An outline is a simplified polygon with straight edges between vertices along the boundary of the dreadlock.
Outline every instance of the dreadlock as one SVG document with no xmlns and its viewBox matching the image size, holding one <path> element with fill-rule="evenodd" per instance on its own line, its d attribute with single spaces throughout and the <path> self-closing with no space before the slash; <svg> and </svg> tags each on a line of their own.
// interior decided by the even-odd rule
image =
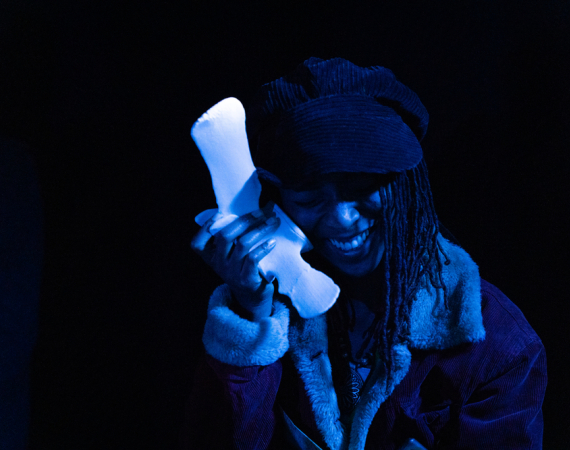
<svg viewBox="0 0 570 450">
<path fill-rule="evenodd" d="M 423 158 L 417 166 L 396 176 L 388 183 L 379 188 L 381 199 L 385 247 L 383 262 L 385 288 L 379 301 L 384 303 L 384 314 L 377 314 L 371 325 L 365 333 L 362 346 L 355 356 L 358 360 L 374 338 L 374 348 L 386 365 L 388 380 L 392 380 L 394 361 L 394 344 L 405 342 L 409 339 L 409 318 L 411 306 L 423 277 L 427 275 L 432 285 L 444 290 L 445 305 L 447 308 L 447 292 L 442 279 L 442 263 L 440 252 L 445 258 L 445 264 L 450 264 L 438 243 L 439 224 L 435 211 L 425 162 Z M 342 316 L 341 321 L 346 325 L 348 317 L 346 302 L 336 302 L 336 313 Z"/>
<path fill-rule="evenodd" d="M 380 184 L 379 191 L 381 198 L 381 218 L 384 231 L 385 253 L 381 263 L 384 271 L 384 288 L 379 299 L 384 304 L 383 313 L 377 314 L 364 335 L 364 341 L 355 358 L 360 359 L 374 338 L 372 349 L 378 351 L 381 359 L 385 362 L 388 378 L 391 382 L 394 357 L 394 345 L 409 340 L 409 317 L 411 305 L 423 277 L 428 276 L 432 286 L 444 289 L 444 301 L 447 308 L 447 291 L 442 279 L 442 266 L 450 263 L 438 242 L 439 224 L 433 203 L 427 168 L 423 158 L 418 165 L 411 169 L 388 178 L 389 182 Z M 334 320 L 344 328 L 352 328 L 355 315 L 348 312 L 348 302 L 338 300 L 330 311 L 335 315 Z M 263 183 L 261 203 L 270 200 L 278 201 L 280 194 L 277 188 L 267 183 Z M 441 254 L 445 259 L 442 264 Z"/>
</svg>

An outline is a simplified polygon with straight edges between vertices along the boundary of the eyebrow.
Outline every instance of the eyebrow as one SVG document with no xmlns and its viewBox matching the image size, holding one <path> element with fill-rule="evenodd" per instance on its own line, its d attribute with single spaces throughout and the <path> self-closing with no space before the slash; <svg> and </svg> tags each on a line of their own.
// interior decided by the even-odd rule
<svg viewBox="0 0 570 450">
<path fill-rule="evenodd" d="M 373 184 L 378 185 L 386 185 L 391 181 L 392 177 L 388 174 L 367 173 L 363 174 L 356 172 L 348 172 L 344 173 L 327 174 L 324 179 L 322 178 L 318 178 L 307 183 L 287 188 L 296 192 L 311 191 L 317 191 L 325 184 L 329 182 L 338 183 L 345 183 L 350 187 L 354 187 L 355 189 L 368 188 L 368 186 Z M 356 183 L 349 178 L 351 176 L 357 174 L 364 175 L 357 178 Z"/>
<path fill-rule="evenodd" d="M 298 193 L 304 192 L 307 191 L 315 191 L 319 190 L 322 186 L 322 184 L 320 183 L 311 183 L 311 184 L 290 188 L 292 190 Z"/>
</svg>

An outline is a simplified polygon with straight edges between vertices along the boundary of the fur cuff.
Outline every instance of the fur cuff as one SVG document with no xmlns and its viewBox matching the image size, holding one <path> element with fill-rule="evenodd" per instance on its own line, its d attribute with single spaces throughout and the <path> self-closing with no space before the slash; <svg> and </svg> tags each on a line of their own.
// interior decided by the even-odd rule
<svg viewBox="0 0 570 450">
<path fill-rule="evenodd" d="M 257 365 L 265 366 L 274 363 L 284 355 L 289 347 L 288 337 L 289 319 L 289 311 L 283 303 L 274 300 L 274 311 L 272 316 L 255 323 L 242 318 L 229 309 L 228 305 L 233 301 L 230 289 L 227 285 L 222 285 L 216 289 L 210 299 L 208 310 L 208 315 L 202 339 L 207 353 L 223 363 L 241 367 Z"/>
</svg>

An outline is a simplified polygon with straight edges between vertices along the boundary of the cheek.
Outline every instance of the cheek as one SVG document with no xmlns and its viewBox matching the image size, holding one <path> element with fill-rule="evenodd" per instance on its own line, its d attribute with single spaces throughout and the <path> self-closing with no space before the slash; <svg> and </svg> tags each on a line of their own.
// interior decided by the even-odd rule
<svg viewBox="0 0 570 450">
<path fill-rule="evenodd" d="M 304 208 L 300 208 L 294 204 L 285 200 L 284 199 L 282 207 L 286 214 L 292 219 L 295 224 L 299 226 L 305 234 L 310 235 L 312 234 L 315 228 L 318 221 L 318 214 L 313 210 Z"/>
<path fill-rule="evenodd" d="M 368 197 L 364 203 L 364 205 L 372 211 L 376 213 L 380 213 L 382 209 L 382 205 L 379 191 L 377 191 Z"/>
<path fill-rule="evenodd" d="M 380 193 L 379 191 L 375 191 L 377 192 L 373 193 L 369 200 L 373 205 L 376 209 L 380 210 L 381 206 L 381 202 Z"/>
</svg>

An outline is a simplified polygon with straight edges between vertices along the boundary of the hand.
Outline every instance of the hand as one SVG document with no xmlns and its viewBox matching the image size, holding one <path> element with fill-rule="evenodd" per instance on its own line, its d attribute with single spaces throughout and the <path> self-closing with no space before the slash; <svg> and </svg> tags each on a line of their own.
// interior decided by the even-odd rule
<svg viewBox="0 0 570 450">
<path fill-rule="evenodd" d="M 250 313 L 253 319 L 257 320 L 270 315 L 273 300 L 274 286 L 261 277 L 257 264 L 275 247 L 275 241 L 272 236 L 279 226 L 280 221 L 272 210 L 273 205 L 271 203 L 262 210 L 253 211 L 240 217 L 222 229 L 214 237 L 209 233 L 209 229 L 217 217 L 215 216 L 204 224 L 192 240 L 191 247 L 224 281 L 230 288 L 239 304 Z M 260 242 L 263 243 L 250 252 L 251 248 Z"/>
</svg>

